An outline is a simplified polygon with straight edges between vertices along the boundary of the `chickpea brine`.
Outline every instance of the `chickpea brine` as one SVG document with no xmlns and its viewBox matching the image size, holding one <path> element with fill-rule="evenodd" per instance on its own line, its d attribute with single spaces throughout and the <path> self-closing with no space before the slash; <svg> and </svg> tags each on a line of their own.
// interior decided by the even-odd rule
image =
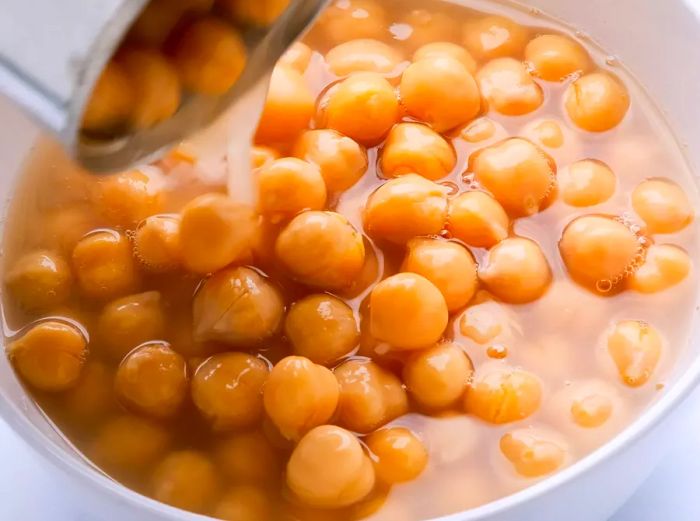
<svg viewBox="0 0 700 521">
<path fill-rule="evenodd" d="M 618 64 L 610 66 L 598 48 L 544 17 L 494 3 L 494 13 L 436 1 L 336 0 L 276 67 L 250 158 L 228 157 L 229 164 L 250 163 L 257 197 L 250 205 L 227 192 L 226 168 L 209 156 L 203 143 L 186 142 L 153 164 L 105 177 L 93 176 L 72 165 L 51 142 L 38 147 L 13 202 L 5 238 L 4 297 L 7 355 L 22 382 L 75 446 L 110 476 L 141 493 L 179 508 L 231 521 L 382 520 L 417 521 L 472 508 L 515 492 L 576 462 L 621 431 L 662 393 L 684 351 L 697 294 L 697 194 L 678 146 L 648 99 Z M 217 92 L 237 74 L 223 60 L 198 69 L 191 56 L 227 35 L 223 22 L 206 18 L 187 24 L 190 43 L 170 51 L 177 61 L 167 71 L 150 50 L 118 55 L 122 69 L 141 61 L 165 83 L 172 74 L 190 91 Z M 129 115 L 134 125 L 144 126 L 168 116 L 179 100 L 164 95 L 143 98 Z M 230 0 L 217 3 L 214 12 L 231 13 L 257 23 L 285 2 L 258 2 L 261 12 Z M 93 118 L 109 120 L 121 110 L 117 91 Z M 216 52 L 236 51 L 234 40 Z"/>
</svg>

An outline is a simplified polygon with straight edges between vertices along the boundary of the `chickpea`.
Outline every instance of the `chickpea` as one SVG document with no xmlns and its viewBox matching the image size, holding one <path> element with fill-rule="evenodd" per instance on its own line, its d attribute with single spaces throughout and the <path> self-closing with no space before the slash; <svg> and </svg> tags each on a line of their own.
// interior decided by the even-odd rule
<svg viewBox="0 0 700 521">
<path fill-rule="evenodd" d="M 578 42 L 565 36 L 554 34 L 543 34 L 532 39 L 525 48 L 525 58 L 532 66 L 536 75 L 544 80 L 558 82 L 565 80 L 569 76 L 578 72 L 586 72 L 591 66 L 591 62 L 587 52 Z"/>
<path fill-rule="evenodd" d="M 273 71 L 267 96 L 255 136 L 256 142 L 265 144 L 290 143 L 307 128 L 315 110 L 315 99 L 302 74 L 296 70 L 286 66 L 276 66 Z"/>
<path fill-rule="evenodd" d="M 363 147 L 350 138 L 330 129 L 321 129 L 304 132 L 294 146 L 293 155 L 308 162 L 318 165 L 329 192 L 341 192 L 353 186 L 367 171 L 368 163 L 367 153 Z"/>
<path fill-rule="evenodd" d="M 150 0 L 130 29 L 128 35 L 129 40 L 137 43 L 155 48 L 161 48 L 167 39 L 185 14 L 201 14 L 209 12 L 215 0 Z"/>
<path fill-rule="evenodd" d="M 411 50 L 415 50 L 430 43 L 442 40 L 450 41 L 456 41 L 459 37 L 459 26 L 457 21 L 450 14 L 442 12 L 434 8 L 425 9 L 421 8 L 412 9 L 399 18 L 398 25 L 411 29 L 406 36 L 402 35 L 402 44 Z M 393 36 L 398 39 L 397 32 Z"/>
<path fill-rule="evenodd" d="M 287 484 L 293 493 L 303 502 L 309 505 L 321 508 L 336 508 L 350 505 L 359 501 L 369 494 L 375 484 L 375 475 L 371 461 L 353 434 L 337 426 L 324 425 L 313 429 L 302 438 L 292 453 L 287 466 Z"/>
<path fill-rule="evenodd" d="M 562 171 L 559 177 L 559 185 L 561 196 L 565 203 L 577 207 L 593 206 L 607 201 L 615 192 L 617 181 L 614 173 L 605 163 L 592 159 L 585 159 L 573 163 L 567 168 Z"/>
<path fill-rule="evenodd" d="M 448 317 L 448 310 L 445 299 L 439 289 L 425 277 L 411 273 L 399 273 L 384 280 L 375 286 L 370 295 L 370 323 L 371 333 L 374 338 L 388 343 L 397 349 L 418 349 L 432 345 L 440 339 L 447 325 Z"/>
<path fill-rule="evenodd" d="M 482 117 L 474 120 L 463 128 L 460 133 L 460 137 L 469 143 L 476 143 L 492 139 L 499 134 L 505 135 L 505 130 L 502 126 L 498 126 L 494 121 L 486 117 Z"/>
<path fill-rule="evenodd" d="M 243 433 L 238 433 L 219 442 L 216 447 L 215 454 L 216 461 L 224 474 L 235 483 L 267 485 L 278 481 L 281 468 L 281 463 L 277 451 L 261 431 L 250 431 Z"/>
<path fill-rule="evenodd" d="M 570 407 L 571 420 L 580 427 L 587 428 L 594 428 L 599 427 L 606 423 L 610 418 L 613 412 L 614 406 L 613 400 L 609 392 L 606 392 L 605 386 L 597 389 L 592 385 L 581 387 L 572 399 Z"/>
<path fill-rule="evenodd" d="M 121 298 L 107 304 L 100 314 L 97 324 L 97 337 L 100 344 L 111 358 L 115 360 L 121 360 L 136 347 L 146 342 L 161 339 L 165 332 L 165 317 L 161 303 L 161 294 L 156 291 L 150 291 Z"/>
<path fill-rule="evenodd" d="M 407 174 L 382 184 L 369 198 L 364 209 L 364 228 L 370 236 L 402 245 L 416 236 L 438 235 L 445 225 L 447 214 L 447 201 L 446 190 L 441 186 L 415 174 Z"/>
<path fill-rule="evenodd" d="M 676 246 L 666 244 L 662 245 L 652 245 L 648 248 L 644 262 L 629 279 L 629 286 L 633 289 L 642 293 L 653 293 L 667 289 L 678 284 L 686 278 L 690 271 L 692 263 L 686 251 Z"/>
<path fill-rule="evenodd" d="M 366 440 L 368 448 L 375 458 L 374 465 L 377 478 L 385 483 L 394 484 L 413 480 L 424 470 L 428 459 L 428 452 L 419 438 L 408 429 L 400 427 L 382 429 L 370 434 Z"/>
<path fill-rule="evenodd" d="M 413 55 L 413 61 L 416 62 L 425 59 L 433 59 L 437 57 L 444 56 L 452 57 L 463 64 L 470 74 L 474 75 L 477 70 L 477 66 L 476 62 L 469 52 L 462 46 L 446 41 L 435 41 L 437 42 L 428 43 L 419 48 Z"/>
<path fill-rule="evenodd" d="M 358 39 L 342 43 L 329 51 L 326 55 L 325 59 L 331 72 L 337 76 L 341 77 L 360 72 L 367 72 L 383 74 L 390 74 L 395 72 L 403 60 L 402 54 L 394 48 L 378 40 L 366 39 Z"/>
<path fill-rule="evenodd" d="M 171 271 L 180 265 L 181 261 L 180 230 L 180 216 L 168 215 L 153 215 L 141 222 L 134 233 L 134 254 L 144 268 L 150 272 L 159 273 Z"/>
<path fill-rule="evenodd" d="M 350 76 L 332 88 L 328 93 L 326 101 L 322 106 L 319 116 L 321 126 L 333 129 L 364 145 L 374 145 L 383 139 L 392 127 L 400 119 L 400 109 L 398 97 L 392 85 L 380 74 L 369 72 L 360 72 Z"/>
<path fill-rule="evenodd" d="M 294 42 L 282 56 L 278 62 L 279 65 L 293 69 L 301 74 L 305 73 L 309 66 L 311 61 L 313 52 L 309 46 L 301 42 Z"/>
<path fill-rule="evenodd" d="M 480 61 L 509 56 L 521 56 L 528 37 L 528 30 L 524 27 L 507 18 L 495 15 L 491 15 L 468 22 L 464 27 L 463 40 L 464 45 L 475 58 Z"/>
<path fill-rule="evenodd" d="M 53 252 L 40 250 L 25 254 L 15 261 L 5 276 L 5 283 L 14 300 L 22 307 L 31 310 L 45 310 L 62 304 L 70 296 L 72 283 L 72 275 L 68 263 L 60 256 Z"/>
<path fill-rule="evenodd" d="M 123 130 L 130 120 L 136 101 L 136 93 L 133 85 L 124 69 L 120 64 L 110 61 L 103 70 L 94 87 L 83 113 L 81 124 L 83 130 L 98 133 L 106 133 Z"/>
<path fill-rule="evenodd" d="M 271 25 L 288 7 L 290 0 L 262 0 L 252 3 L 246 0 L 222 0 L 220 3 L 224 11 L 232 17 L 237 24 L 264 27 Z"/>
<path fill-rule="evenodd" d="M 254 170 L 261 168 L 268 165 L 281 157 L 279 152 L 273 148 L 265 146 L 253 146 L 251 150 L 251 169 Z"/>
<path fill-rule="evenodd" d="M 503 336 L 509 336 L 511 331 L 509 318 L 503 305 L 493 301 L 486 301 L 471 306 L 466 309 L 459 319 L 459 330 L 461 334 L 479 344 L 486 344 Z"/>
<path fill-rule="evenodd" d="M 219 519 L 226 521 L 268 521 L 273 519 L 272 512 L 272 501 L 268 494 L 258 487 L 247 485 L 237 485 L 230 489 L 219 501 L 214 510 L 214 516 Z M 255 5 L 245 2 L 238 2 L 247 5 Z"/>
<path fill-rule="evenodd" d="M 274 335 L 280 328 L 284 312 L 284 302 L 278 290 L 269 280 L 253 269 L 244 267 L 239 267 L 219 271 L 206 281 L 195 297 L 193 305 L 194 325 L 194 340 L 210 340 L 223 342 L 238 347 L 251 347 Z"/>
<path fill-rule="evenodd" d="M 658 331 L 651 325 L 643 321 L 631 320 L 625 320 L 617 323 L 607 338 L 607 349 L 619 373 L 621 380 L 630 387 L 638 387 L 643 385 L 649 380 L 661 357 L 663 341 Z"/>
<path fill-rule="evenodd" d="M 555 186 L 555 178 L 556 166 L 546 153 L 529 141 L 519 138 L 512 138 L 480 150 L 470 158 L 471 168 L 477 180 L 489 191 L 508 213 L 518 217 L 532 215 L 541 210 L 551 192 Z"/>
<path fill-rule="evenodd" d="M 99 226 L 99 218 L 89 205 L 78 205 L 61 208 L 46 214 L 45 220 L 42 224 L 40 232 L 40 243 L 50 249 L 69 257 L 75 246 L 81 238 Z"/>
<path fill-rule="evenodd" d="M 125 173 L 115 174 L 100 178 L 95 185 L 94 200 L 104 218 L 112 225 L 125 228 L 131 228 L 147 217 L 161 211 L 163 204 L 163 196 L 158 178 L 154 173 L 143 170 L 134 170 Z"/>
<path fill-rule="evenodd" d="M 380 163 L 382 172 L 386 177 L 396 177 L 411 173 L 420 175 L 430 180 L 438 180 L 448 175 L 454 168 L 457 160 L 455 152 L 448 141 L 425 125 L 414 123 L 401 123 L 393 127 L 389 134 L 382 150 Z"/>
<path fill-rule="evenodd" d="M 113 391 L 114 373 L 106 364 L 96 360 L 88 360 L 81 371 L 80 377 L 74 386 L 62 393 L 61 399 L 64 407 L 74 421 L 78 422 L 82 425 L 90 425 L 95 421 L 100 419 L 113 409 L 114 401 Z"/>
<path fill-rule="evenodd" d="M 545 433 L 531 428 L 521 428 L 507 433 L 501 437 L 500 444 L 501 453 L 513 464 L 516 471 L 521 475 L 527 477 L 539 477 L 553 472 L 562 466 L 566 459 L 566 448 Z"/>
<path fill-rule="evenodd" d="M 453 237 L 471 246 L 482 248 L 490 248 L 506 238 L 509 232 L 509 219 L 503 207 L 490 195 L 481 191 L 467 191 L 450 200 L 448 213 L 447 228 Z"/>
<path fill-rule="evenodd" d="M 181 509 L 199 513 L 206 512 L 216 496 L 219 488 L 219 481 L 215 466 L 204 454 L 191 450 L 182 450 L 171 453 L 157 465 L 151 478 L 151 495 L 154 499 Z"/>
<path fill-rule="evenodd" d="M 524 419 L 533 414 L 540 406 L 542 395 L 542 386 L 539 379 L 529 372 L 504 366 L 499 363 L 495 363 L 480 368 L 471 384 L 467 389 L 464 402 L 466 412 L 474 415 L 490 423 L 499 424 L 508 423 Z"/>
<path fill-rule="evenodd" d="M 321 210 L 326 204 L 326 186 L 319 168 L 314 164 L 292 157 L 288 157 L 276 160 L 266 166 L 262 167 L 257 176 L 258 188 L 258 211 L 273 222 L 278 222 L 292 217 L 305 210 Z"/>
<path fill-rule="evenodd" d="M 616 78 L 609 73 L 603 72 L 594 72 L 583 76 L 571 84 L 567 89 L 564 96 L 564 102 L 567 113 L 573 122 L 581 129 L 592 132 L 603 132 L 614 128 L 622 121 L 630 105 L 629 95 L 624 85 Z"/>
<path fill-rule="evenodd" d="M 400 85 L 401 100 L 405 108 L 410 115 L 429 124 L 436 132 L 444 132 L 466 123 L 479 113 L 481 106 L 481 99 L 477 83 L 464 65 L 453 57 L 441 55 L 430 59 L 423 59 L 413 63 L 404 71 Z"/>
<path fill-rule="evenodd" d="M 49 320 L 34 324 L 19 337 L 12 340 L 8 346 L 8 356 L 21 376 L 32 386 L 43 391 L 56 392 L 68 389 L 78 382 L 87 353 L 87 342 L 83 333 L 76 327 L 70 324 L 53 320 Z"/>
<path fill-rule="evenodd" d="M 472 362 L 460 346 L 453 343 L 442 343 L 415 354 L 405 363 L 403 371 L 403 379 L 408 391 L 416 402 L 427 409 L 442 409 L 450 406 L 462 397 L 468 385 L 473 372 Z"/>
<path fill-rule="evenodd" d="M 543 95 L 542 90 L 532 78 L 522 62 L 511 58 L 498 58 L 489 62 L 480 69 L 476 77 L 482 94 L 491 107 L 499 113 L 512 116 L 528 114 L 541 106 L 543 102 Z"/>
<path fill-rule="evenodd" d="M 681 187 L 670 180 L 658 178 L 652 178 L 641 182 L 634 190 L 631 197 L 633 209 L 644 221 L 647 225 L 650 233 L 671 233 L 679 231 L 684 228 L 693 220 L 694 214 L 691 203 Z"/>
<path fill-rule="evenodd" d="M 198 367 L 193 377 L 191 385 L 192 399 L 199 410 L 210 422 L 213 428 L 219 431 L 249 427 L 259 422 L 263 412 L 262 390 L 269 373 L 267 365 L 260 359 L 244 353 L 230 352 L 212 356 Z"/>
<path fill-rule="evenodd" d="M 275 244 L 275 255 L 295 278 L 308 285 L 321 288 L 336 289 L 350 286 L 363 268 L 365 257 L 365 249 L 362 237 L 342 215 L 332 212 L 323 212 L 312 211 L 302 213 L 293 219 L 279 235 Z"/>
<path fill-rule="evenodd" d="M 172 58 L 184 88 L 195 93 L 214 96 L 223 94 L 233 86 L 243 72 L 247 62 L 247 50 L 245 44 L 238 31 L 233 27 L 217 18 L 209 16 L 195 21 L 180 34 L 173 46 Z"/>
<path fill-rule="evenodd" d="M 400 380 L 393 374 L 383 369 L 375 363 L 368 360 L 353 359 L 345 362 L 333 370 L 340 386 L 340 397 L 338 409 L 338 423 L 352 431 L 364 433 L 370 432 L 404 414 L 408 411 L 408 400 Z"/>
<path fill-rule="evenodd" d="M 549 148 L 560 148 L 564 143 L 564 137 L 560 124 L 555 120 L 544 120 L 535 124 L 531 131 L 536 141 Z"/>
<path fill-rule="evenodd" d="M 309 359 L 316 364 L 329 365 L 349 354 L 356 348 L 359 342 L 359 328 L 351 308 L 338 298 L 325 294 L 317 294 L 308 296 L 294 303 L 287 315 L 285 322 L 285 334 L 292 344 L 294 353 L 298 355 Z"/>
<path fill-rule="evenodd" d="M 232 263 L 244 262 L 251 258 L 258 229 L 258 218 L 249 206 L 235 202 L 223 194 L 210 193 L 199 196 L 188 203 L 181 211 L 180 240 L 183 265 L 191 271 L 204 274 L 217 271 Z"/>
<path fill-rule="evenodd" d="M 387 34 L 387 17 L 383 6 L 375 0 L 336 0 L 327 7 L 322 13 L 319 20 L 319 25 L 329 41 L 344 42 L 362 38 L 371 38 L 380 39 Z"/>
</svg>

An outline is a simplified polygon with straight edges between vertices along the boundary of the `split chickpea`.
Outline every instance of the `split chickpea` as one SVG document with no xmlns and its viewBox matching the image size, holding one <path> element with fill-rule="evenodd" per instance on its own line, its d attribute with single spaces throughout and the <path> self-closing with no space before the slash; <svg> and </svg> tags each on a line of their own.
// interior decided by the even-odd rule
<svg viewBox="0 0 700 521">
<path fill-rule="evenodd" d="M 607 338 L 607 349 L 619 373 L 621 380 L 630 387 L 638 387 L 644 385 L 651 377 L 661 357 L 663 345 L 662 337 L 653 326 L 643 321 L 627 320 L 617 323 Z"/>
</svg>

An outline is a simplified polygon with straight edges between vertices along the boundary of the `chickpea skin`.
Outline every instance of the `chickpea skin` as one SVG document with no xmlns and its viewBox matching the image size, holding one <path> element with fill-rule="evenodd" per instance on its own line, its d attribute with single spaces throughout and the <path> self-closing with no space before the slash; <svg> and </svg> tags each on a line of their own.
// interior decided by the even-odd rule
<svg viewBox="0 0 700 521">
<path fill-rule="evenodd" d="M 258 190 L 258 211 L 273 222 L 278 222 L 292 217 L 305 210 L 321 210 L 326 204 L 326 186 L 318 166 L 314 164 L 292 157 L 288 157 L 276 160 L 261 168 L 257 176 Z"/>
<path fill-rule="evenodd" d="M 579 43 L 572 39 L 561 35 L 553 34 L 543 34 L 532 39 L 525 48 L 525 60 L 532 65 L 535 75 L 547 81 L 560 82 L 575 72 L 585 72 L 591 67 L 591 62 L 587 52 Z"/>
<path fill-rule="evenodd" d="M 427 409 L 436 410 L 451 406 L 461 398 L 466 390 L 473 373 L 473 366 L 470 359 L 459 345 L 452 343 L 441 343 L 413 355 L 405 364 L 403 370 L 403 379 L 408 391 L 416 402 Z"/>
<path fill-rule="evenodd" d="M 313 52 L 309 46 L 301 42 L 294 42 L 282 56 L 278 62 L 279 65 L 293 69 L 301 74 L 305 73 L 309 66 L 311 61 Z"/>
<path fill-rule="evenodd" d="M 443 55 L 429 59 L 425 59 L 412 63 L 403 73 L 400 85 L 401 100 L 405 108 L 410 115 L 429 124 L 436 132 L 444 132 L 466 123 L 472 119 L 479 113 L 481 106 L 481 98 L 476 81 L 463 64 L 452 57 Z"/>
<path fill-rule="evenodd" d="M 499 445 L 502 453 L 513 465 L 516 471 L 521 475 L 527 477 L 539 477 L 553 472 L 562 466 L 566 459 L 566 449 L 559 443 L 548 436 L 543 432 L 530 428 L 521 428 L 502 435 Z"/>
<path fill-rule="evenodd" d="M 12 340 L 7 348 L 9 358 L 21 376 L 32 386 L 43 391 L 52 392 L 62 391 L 72 387 L 78 382 L 87 354 L 87 341 L 82 332 L 75 326 L 71 324 L 54 320 L 49 320 L 34 324 L 18 338 Z"/>
<path fill-rule="evenodd" d="M 375 483 L 375 475 L 371 460 L 364 452 L 358 440 L 349 432 L 339 427 L 327 425 L 314 428 L 304 436 L 294 450 L 287 465 L 287 484 L 293 493 L 303 502 L 309 505 L 321 508 L 336 508 L 348 506 L 359 501 L 370 493 Z"/>
<path fill-rule="evenodd" d="M 137 228 L 134 235 L 134 254 L 144 268 L 150 272 L 159 273 L 171 271 L 178 267 L 181 263 L 180 226 L 180 217 L 175 215 L 152 215 L 144 220 Z"/>
<path fill-rule="evenodd" d="M 457 158 L 454 150 L 448 141 L 425 125 L 414 123 L 400 123 L 392 128 L 385 142 L 381 155 L 380 164 L 382 172 L 385 176 L 390 178 L 412 173 L 417 174 L 434 181 L 445 177 L 452 171 L 456 164 Z"/>
<path fill-rule="evenodd" d="M 641 182 L 634 190 L 631 197 L 633 209 L 644 221 L 647 225 L 650 233 L 672 233 L 682 230 L 693 220 L 694 214 L 692 206 L 683 189 L 671 180 L 659 178 L 652 178 Z"/>
<path fill-rule="evenodd" d="M 432 59 L 441 56 L 450 56 L 463 64 L 470 74 L 474 75 L 477 70 L 477 66 L 476 62 L 469 52 L 462 46 L 446 41 L 438 41 L 423 45 L 413 54 L 413 61 L 416 62 L 425 59 Z"/>
<path fill-rule="evenodd" d="M 151 478 L 151 495 L 154 499 L 181 509 L 199 513 L 204 513 L 212 503 L 217 494 L 219 487 L 219 479 L 214 465 L 207 456 L 199 452 L 191 450 L 174 451 L 158 464 Z"/>
<path fill-rule="evenodd" d="M 626 114 L 630 104 L 629 95 L 624 85 L 616 78 L 609 73 L 603 72 L 595 72 L 583 76 L 571 84 L 567 89 L 564 96 L 564 104 L 567 112 L 572 121 L 580 128 L 592 132 L 604 132 L 617 126 L 623 119 Z"/>
<path fill-rule="evenodd" d="M 123 67 L 111 60 L 103 70 L 91 94 L 83 113 L 81 124 L 83 130 L 96 133 L 106 133 L 123 130 L 128 123 L 132 114 L 136 100 L 136 95 L 134 87 Z"/>
<path fill-rule="evenodd" d="M 577 207 L 593 206 L 605 202 L 614 194 L 617 183 L 616 177 L 612 170 L 603 162 L 593 159 L 585 159 L 573 163 L 561 172 L 558 180 L 561 197 L 566 204 Z"/>
<path fill-rule="evenodd" d="M 218 519 L 226 521 L 268 521 L 273 519 L 272 504 L 272 499 L 260 488 L 248 485 L 236 485 L 227 491 L 217 504 L 214 510 L 214 516 Z M 247 5 L 253 5 L 242 1 Z"/>
<path fill-rule="evenodd" d="M 476 77 L 481 93 L 493 109 L 502 114 L 512 116 L 524 115 L 534 111 L 543 103 L 543 94 L 541 89 L 532 78 L 522 62 L 511 58 L 498 58 L 489 62 L 480 69 Z"/>
<path fill-rule="evenodd" d="M 368 448 L 375 458 L 374 462 L 375 472 L 378 479 L 385 483 L 392 484 L 410 481 L 419 476 L 426 466 L 428 459 L 428 452 L 419 438 L 408 429 L 401 427 L 380 429 L 369 435 L 366 440 Z"/>
<path fill-rule="evenodd" d="M 509 219 L 503 207 L 490 195 L 481 191 L 469 191 L 461 194 L 455 198 L 450 200 L 448 213 L 447 228 L 453 237 L 471 246 L 482 248 L 490 248 L 507 237 L 509 230 Z"/>
<path fill-rule="evenodd" d="M 607 349 L 619 373 L 621 380 L 630 387 L 639 387 L 645 384 L 651 377 L 661 357 L 663 342 L 661 335 L 653 326 L 643 321 L 633 320 L 626 320 L 617 323 L 607 338 Z"/>
<path fill-rule="evenodd" d="M 112 225 L 125 228 L 131 228 L 149 216 L 160 212 L 162 208 L 162 195 L 156 175 L 145 170 L 133 170 L 128 172 L 110 175 L 99 178 L 95 185 L 94 196 L 95 202 L 104 218 Z"/>
<path fill-rule="evenodd" d="M 396 70 L 403 60 L 402 54 L 394 48 L 378 40 L 366 39 L 358 39 L 342 43 L 329 51 L 325 56 L 325 60 L 331 72 L 337 76 L 341 77 L 360 72 L 369 72 L 389 75 Z"/>
<path fill-rule="evenodd" d="M 374 0 L 352 0 L 344 1 L 336 0 L 325 9 L 320 16 L 319 25 L 329 41 L 344 42 L 364 38 L 382 39 L 387 33 L 386 27 L 388 26 L 386 13 L 382 5 Z"/>
<path fill-rule="evenodd" d="M 629 287 L 641 293 L 653 293 L 665 290 L 678 284 L 686 278 L 690 271 L 692 263 L 686 251 L 676 246 L 664 244 L 662 245 L 652 245 L 648 248 L 644 262 L 629 279 Z"/>
<path fill-rule="evenodd" d="M 470 21 L 464 26 L 463 39 L 464 45 L 477 60 L 482 61 L 509 56 L 519 57 L 522 53 L 528 37 L 528 30 L 524 27 L 503 16 L 492 15 Z"/>
<path fill-rule="evenodd" d="M 40 250 L 25 254 L 15 261 L 5 277 L 5 283 L 13 298 L 23 308 L 31 310 L 44 310 L 61 305 L 70 296 L 73 277 L 68 263 L 60 256 L 54 252 Z"/>
<path fill-rule="evenodd" d="M 214 430 L 221 431 L 249 427 L 259 422 L 263 412 L 262 390 L 269 373 L 267 365 L 260 359 L 244 353 L 230 352 L 212 356 L 198 367 L 193 377 L 191 385 L 192 399 L 199 410 L 210 422 Z"/>
<path fill-rule="evenodd" d="M 254 430 L 242 433 L 237 433 L 219 442 L 215 449 L 215 459 L 223 474 L 235 483 L 266 485 L 278 482 L 281 469 L 280 458 L 276 450 L 261 431 Z"/>
<path fill-rule="evenodd" d="M 370 295 L 370 327 L 372 336 L 377 340 L 389 343 L 394 348 L 407 350 L 423 348 L 436 343 L 442 336 L 448 322 L 448 310 L 445 299 L 439 289 L 425 277 L 412 273 L 400 273 L 383 280 L 374 287 Z"/>
</svg>

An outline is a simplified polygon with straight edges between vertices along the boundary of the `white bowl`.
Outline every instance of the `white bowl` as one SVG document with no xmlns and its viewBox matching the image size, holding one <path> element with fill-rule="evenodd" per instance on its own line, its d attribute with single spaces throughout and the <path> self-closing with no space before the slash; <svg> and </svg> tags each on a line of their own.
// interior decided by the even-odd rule
<svg viewBox="0 0 700 521">
<path fill-rule="evenodd" d="M 674 376 L 668 383 L 662 397 L 623 432 L 606 445 L 565 470 L 525 490 L 481 507 L 442 518 L 446 521 L 521 521 L 528 518 L 543 521 L 602 521 L 607 519 L 633 492 L 649 474 L 675 436 L 683 401 L 700 380 L 700 321 L 696 315 L 690 344 L 677 363 Z M 700 82 L 700 0 L 529 0 L 521 3 L 539 9 L 584 30 L 630 69 L 662 110 L 680 142 L 686 145 L 685 151 L 692 166 L 700 165 L 700 124 L 697 88 Z M 137 519 L 147 521 L 208 519 L 172 508 L 142 496 L 112 481 L 89 463 L 64 439 L 23 390 L 3 355 L 0 359 L 0 414 L 24 440 L 52 464 L 69 499 L 86 512 L 87 518 L 96 520 Z M 36 127 L 5 101 L 0 98 L 0 158 L 4 174 L 0 178 L 0 191 L 6 202 L 11 198 L 14 181 L 39 134 Z M 488 5 L 487 0 L 472 0 L 468 5 Z"/>
</svg>

